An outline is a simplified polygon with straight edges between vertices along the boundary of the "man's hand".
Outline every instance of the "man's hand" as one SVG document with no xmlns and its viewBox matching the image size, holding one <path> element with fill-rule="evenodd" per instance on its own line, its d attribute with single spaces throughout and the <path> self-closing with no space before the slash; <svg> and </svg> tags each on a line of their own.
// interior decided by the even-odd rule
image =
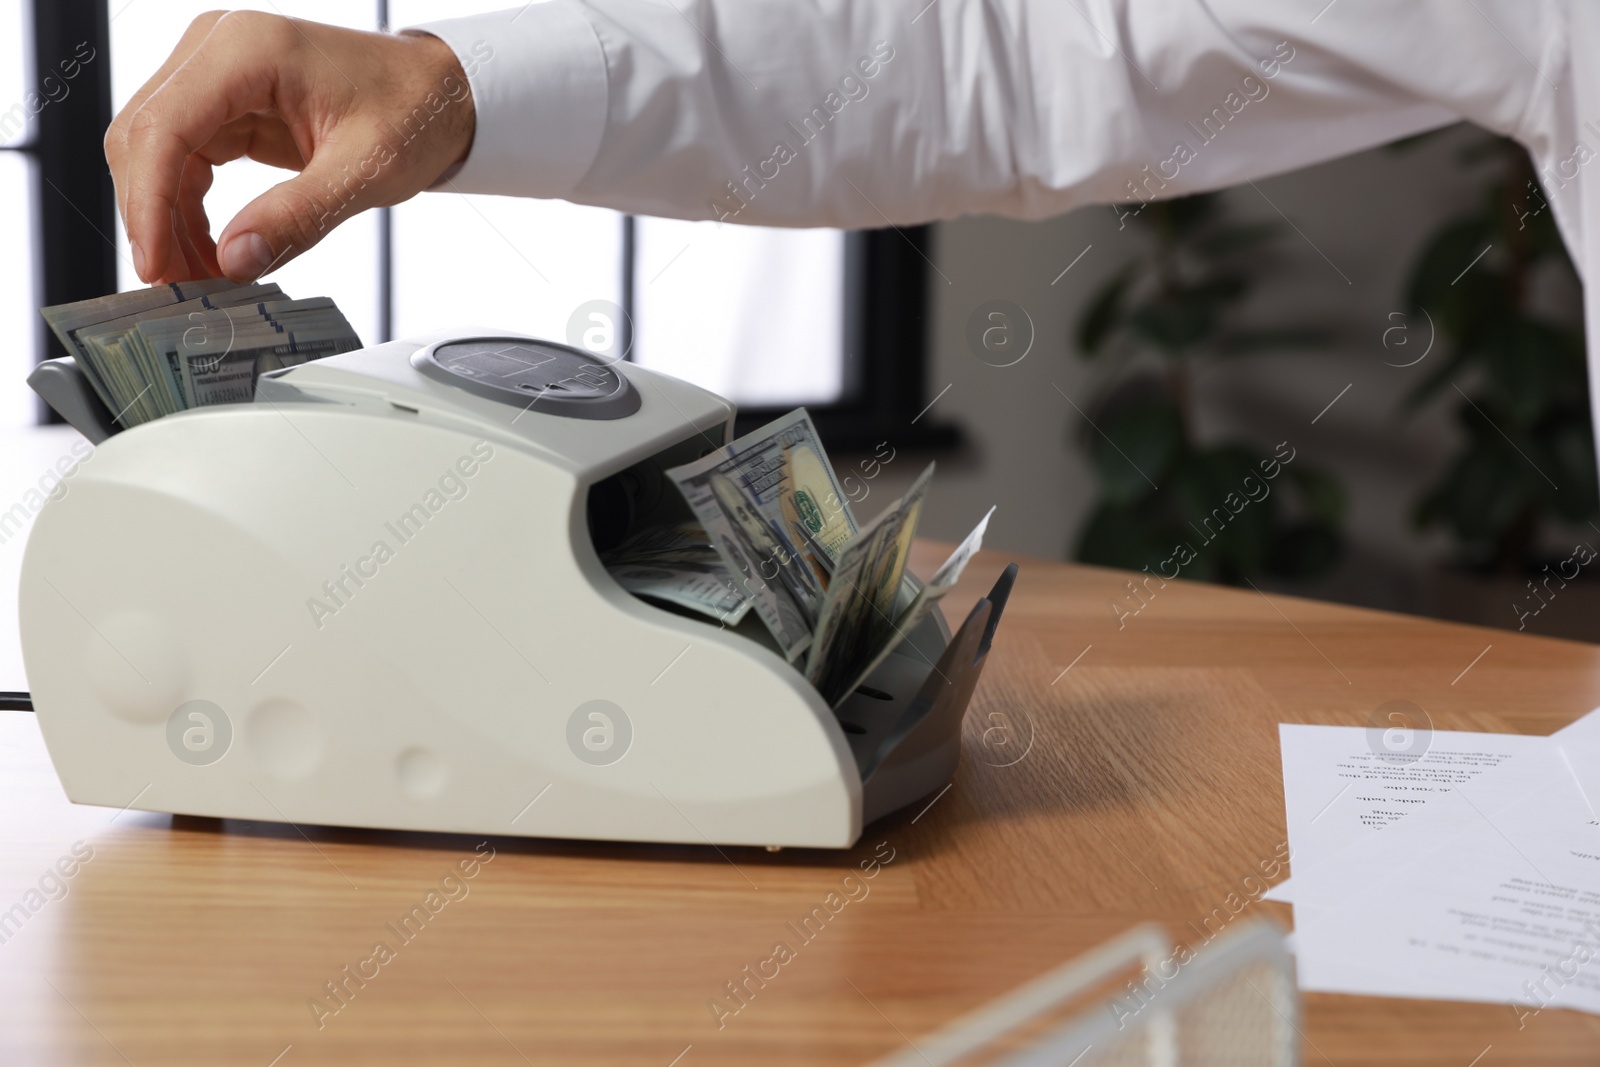
<svg viewBox="0 0 1600 1067">
<path fill-rule="evenodd" d="M 474 109 L 465 74 L 453 51 L 439 39 L 424 34 L 393 36 L 338 28 L 262 12 L 206 13 L 192 23 L 169 58 L 119 114 L 106 134 L 105 149 L 138 275 L 149 284 L 223 275 L 248 282 L 310 248 L 337 224 L 366 208 L 400 203 L 426 188 L 467 155 L 474 132 Z M 244 156 L 301 173 L 267 191 L 244 207 L 214 242 L 202 200 L 212 181 L 213 167 Z"/>
</svg>

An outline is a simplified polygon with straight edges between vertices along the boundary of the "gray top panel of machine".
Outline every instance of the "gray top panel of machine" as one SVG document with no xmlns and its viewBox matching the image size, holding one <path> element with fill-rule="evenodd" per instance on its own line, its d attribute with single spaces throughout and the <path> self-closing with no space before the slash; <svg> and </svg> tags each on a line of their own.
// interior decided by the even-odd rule
<svg viewBox="0 0 1600 1067">
<path fill-rule="evenodd" d="M 487 336 L 453 339 L 420 349 L 411 358 L 412 366 L 427 377 L 492 400 L 549 415 L 601 420 L 622 419 L 640 410 L 641 397 L 631 382 L 601 359 L 582 350 L 555 343 L 524 338 Z"/>
</svg>

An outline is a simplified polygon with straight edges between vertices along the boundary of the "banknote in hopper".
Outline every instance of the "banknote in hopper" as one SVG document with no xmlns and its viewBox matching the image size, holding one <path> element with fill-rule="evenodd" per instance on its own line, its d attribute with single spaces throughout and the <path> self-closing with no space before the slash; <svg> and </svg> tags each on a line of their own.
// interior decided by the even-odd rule
<svg viewBox="0 0 1600 1067">
<path fill-rule="evenodd" d="M 967 563 L 980 550 L 987 525 L 995 509 L 991 507 L 976 526 L 928 580 L 908 606 L 896 618 L 885 642 L 857 672 L 853 678 L 839 689 L 838 695 L 830 702 L 830 706 L 836 706 L 853 693 L 914 630 L 958 581 Z"/>
<path fill-rule="evenodd" d="M 105 383 L 114 401 L 113 412 L 122 412 L 124 425 L 135 425 L 182 408 L 182 403 L 172 407 L 164 379 L 155 366 L 141 362 L 137 346 L 128 343 L 137 327 L 153 318 L 178 323 L 183 330 L 190 330 L 200 316 L 237 305 L 281 297 L 281 290 L 273 283 L 234 287 L 152 310 L 142 310 L 83 327 L 76 332 L 79 366 L 88 365 Z"/>
<path fill-rule="evenodd" d="M 255 384 L 261 373 L 361 347 L 358 337 L 340 312 L 326 297 L 300 301 L 273 301 L 193 317 L 188 322 L 165 320 L 141 325 L 137 333 L 164 375 L 176 374 L 182 407 L 195 407 L 252 400 Z"/>
<path fill-rule="evenodd" d="M 304 311 L 314 323 L 323 315 L 341 317 L 329 297 L 300 300 L 276 299 L 170 317 L 142 321 L 122 339 L 123 349 L 130 350 L 133 361 L 157 387 L 152 392 L 166 414 L 198 405 L 188 393 L 182 361 L 185 355 L 199 347 L 216 348 L 218 338 L 225 338 L 224 349 L 235 348 L 240 331 L 258 323 L 289 325 L 302 321 Z M 196 355 L 205 363 L 215 362 L 215 354 Z"/>
<path fill-rule="evenodd" d="M 858 529 L 810 418 L 801 408 L 697 460 L 668 471 L 731 571 L 754 598 L 754 609 L 789 660 L 793 661 L 807 650 L 837 558 Z"/>
<path fill-rule="evenodd" d="M 361 347 L 358 337 L 333 302 L 327 298 L 293 301 L 272 283 L 238 286 L 222 278 L 150 288 L 41 309 L 44 317 L 117 422 L 129 427 L 192 407 L 252 400 L 256 381 L 262 373 Z"/>
<path fill-rule="evenodd" d="M 100 399 L 114 413 L 120 410 L 78 339 L 80 330 L 126 316 L 148 313 L 183 302 L 238 287 L 228 279 L 206 279 L 192 282 L 175 283 L 120 293 L 44 308 L 41 313 L 67 352 L 74 356 Z"/>
<path fill-rule="evenodd" d="M 800 409 L 774 424 L 782 441 L 783 475 L 778 501 L 787 528 L 804 548 L 806 559 L 824 587 L 844 546 L 857 533 L 857 527 L 833 470 L 807 414 Z"/>
<path fill-rule="evenodd" d="M 257 379 L 260 374 L 361 347 L 359 341 L 346 324 L 340 322 L 309 329 L 290 329 L 278 324 L 265 323 L 242 330 L 231 339 L 220 337 L 190 347 L 182 361 L 185 394 L 196 407 L 216 404 L 246 402 L 253 398 Z"/>
<path fill-rule="evenodd" d="M 850 693 L 849 685 L 893 634 L 908 556 L 934 465 L 930 463 L 900 500 L 896 501 L 846 545 L 828 588 L 808 654 L 805 673 L 831 707 Z"/>
</svg>

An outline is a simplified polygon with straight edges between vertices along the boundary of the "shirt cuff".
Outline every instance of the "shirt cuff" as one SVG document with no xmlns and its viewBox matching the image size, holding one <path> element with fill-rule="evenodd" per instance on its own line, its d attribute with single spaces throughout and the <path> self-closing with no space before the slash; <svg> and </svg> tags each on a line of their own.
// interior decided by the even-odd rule
<svg viewBox="0 0 1600 1067">
<path fill-rule="evenodd" d="M 451 179 L 452 187 L 464 192 L 557 198 L 569 196 L 598 154 L 608 115 L 609 95 L 606 60 L 598 37 L 579 0 L 547 0 L 515 9 L 425 23 L 406 29 L 436 36 L 452 48 L 467 75 L 475 113 L 475 136 L 467 159 Z"/>
</svg>

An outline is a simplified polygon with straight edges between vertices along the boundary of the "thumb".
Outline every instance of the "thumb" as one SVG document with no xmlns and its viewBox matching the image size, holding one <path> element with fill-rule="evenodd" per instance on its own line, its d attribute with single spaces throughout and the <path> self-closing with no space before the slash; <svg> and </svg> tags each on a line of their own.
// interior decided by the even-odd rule
<svg viewBox="0 0 1600 1067">
<path fill-rule="evenodd" d="M 336 226 L 364 210 L 384 202 L 376 186 L 377 161 L 333 156 L 324 146 L 298 175 L 276 185 L 249 203 L 229 222 L 218 243 L 217 261 L 225 277 L 240 283 L 252 282 L 315 246 Z"/>
</svg>

